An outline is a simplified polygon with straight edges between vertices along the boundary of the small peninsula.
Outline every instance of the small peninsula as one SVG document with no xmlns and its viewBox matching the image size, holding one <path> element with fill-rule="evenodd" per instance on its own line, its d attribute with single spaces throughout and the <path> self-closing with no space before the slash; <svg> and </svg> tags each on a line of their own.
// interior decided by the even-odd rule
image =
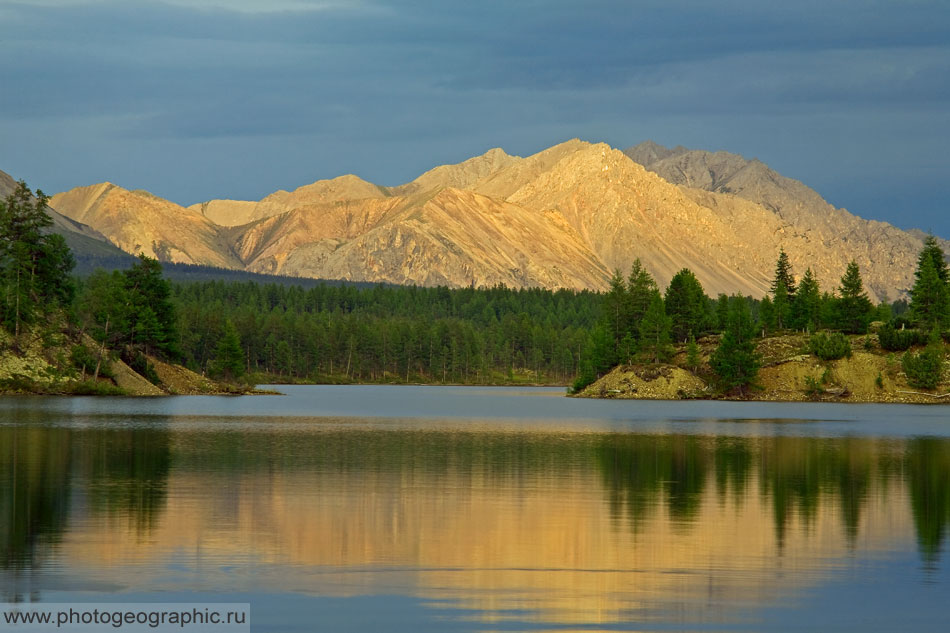
<svg viewBox="0 0 950 633">
<path fill-rule="evenodd" d="M 668 363 L 622 364 L 573 395 L 577 397 L 619 399 L 711 399 L 801 402 L 811 401 L 861 403 L 950 404 L 950 382 L 944 378 L 948 372 L 942 372 L 942 380 L 931 390 L 911 385 L 902 364 L 902 355 L 881 348 L 878 333 L 848 336 L 851 352 L 840 359 L 822 360 L 810 348 L 810 334 L 793 333 L 756 339 L 756 350 L 761 358 L 761 366 L 754 381 L 740 393 L 733 390 L 723 391 L 717 385 L 717 380 L 707 362 L 720 342 L 721 336 L 707 336 L 697 341 L 700 363 L 690 370 L 685 346 L 677 350 Z"/>
</svg>

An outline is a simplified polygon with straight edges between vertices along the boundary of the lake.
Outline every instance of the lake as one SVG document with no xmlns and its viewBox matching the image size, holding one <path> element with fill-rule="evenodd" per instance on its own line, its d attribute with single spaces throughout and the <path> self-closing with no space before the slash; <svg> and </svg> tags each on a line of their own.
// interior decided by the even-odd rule
<svg viewBox="0 0 950 633">
<path fill-rule="evenodd" d="M 709 402 L 595 401 L 564 398 L 562 389 L 386 386 L 280 386 L 283 396 L 137 398 L 0 398 L 0 588 L 6 602 L 250 602 L 253 631 L 939 631 L 950 621 L 947 537 L 950 524 L 950 408 L 920 406 Z"/>
</svg>

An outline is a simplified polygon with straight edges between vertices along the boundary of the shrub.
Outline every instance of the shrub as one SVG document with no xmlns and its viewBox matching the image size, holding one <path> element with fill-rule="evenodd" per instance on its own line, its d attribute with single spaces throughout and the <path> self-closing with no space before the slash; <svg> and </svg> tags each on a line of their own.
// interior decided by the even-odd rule
<svg viewBox="0 0 950 633">
<path fill-rule="evenodd" d="M 584 363 L 581 371 L 571 386 L 571 393 L 578 393 L 591 384 L 596 381 L 597 377 L 590 363 Z"/>
<path fill-rule="evenodd" d="M 921 345 L 927 343 L 927 334 L 917 329 L 899 329 L 896 324 L 896 320 L 886 324 L 881 327 L 878 333 L 879 341 L 882 349 L 890 351 L 903 351 L 907 350 L 914 345 Z"/>
<path fill-rule="evenodd" d="M 824 394 L 825 390 L 823 385 L 823 381 L 810 376 L 805 376 L 804 380 L 805 384 L 805 394 L 812 398 L 816 398 Z"/>
<path fill-rule="evenodd" d="M 820 333 L 812 336 L 810 340 L 810 350 L 814 355 L 823 360 L 834 360 L 851 356 L 852 352 L 849 339 L 843 334 L 839 333 L 834 333 L 830 335 L 824 333 Z"/>
<path fill-rule="evenodd" d="M 944 351 L 940 343 L 928 345 L 925 349 L 918 353 L 906 352 L 903 357 L 902 364 L 904 372 L 910 385 L 917 388 L 928 389 L 934 389 L 941 380 L 943 372 Z"/>
<path fill-rule="evenodd" d="M 67 384 L 66 392 L 72 395 L 99 395 L 104 396 L 127 395 L 126 391 L 118 387 L 108 383 L 97 382 L 90 380 Z"/>
</svg>

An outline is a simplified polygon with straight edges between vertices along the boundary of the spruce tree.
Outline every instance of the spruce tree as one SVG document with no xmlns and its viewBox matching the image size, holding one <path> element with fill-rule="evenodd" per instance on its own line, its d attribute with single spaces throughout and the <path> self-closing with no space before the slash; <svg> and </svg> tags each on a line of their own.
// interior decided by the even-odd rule
<svg viewBox="0 0 950 633">
<path fill-rule="evenodd" d="M 943 253 L 933 236 L 929 236 L 919 256 L 914 285 L 911 291 L 910 313 L 912 321 L 924 329 L 943 328 L 950 324 L 950 288 L 946 279 L 947 271 L 946 263 L 943 259 Z"/>
<path fill-rule="evenodd" d="M 653 294 L 657 289 L 657 285 L 654 279 L 647 270 L 643 267 L 638 257 L 632 265 L 630 274 L 628 278 L 627 288 L 629 297 L 630 316 L 633 333 L 638 336 L 638 324 L 643 318 L 649 308 Z"/>
<path fill-rule="evenodd" d="M 873 310 L 873 306 L 864 290 L 859 267 L 855 261 L 851 261 L 848 266 L 844 275 L 841 280 L 841 285 L 839 289 L 839 298 L 837 302 L 837 326 L 846 333 L 861 334 L 866 333 Z"/>
<path fill-rule="evenodd" d="M 663 299 L 657 289 L 652 294 L 650 305 L 639 326 L 641 351 L 650 362 L 657 363 L 667 360 L 672 352 L 670 341 L 670 333 L 672 322 L 665 309 Z"/>
<path fill-rule="evenodd" d="M 792 326 L 812 332 L 816 331 L 821 323 L 821 296 L 819 284 L 809 267 L 802 278 L 796 293 L 795 299 L 792 306 Z"/>
<path fill-rule="evenodd" d="M 937 241 L 936 237 L 932 235 L 928 235 L 924 242 L 924 246 L 919 257 L 929 256 L 932 260 L 940 278 L 944 283 L 950 283 L 950 265 L 947 263 L 944 252 Z"/>
<path fill-rule="evenodd" d="M 791 272 L 791 266 L 788 257 L 782 247 L 776 265 L 776 269 L 771 288 L 772 293 L 774 297 L 779 287 L 784 287 L 786 293 L 789 301 L 793 300 L 796 293 L 796 288 L 793 276 Z"/>
<path fill-rule="evenodd" d="M 730 310 L 727 326 L 719 346 L 710 357 L 710 365 L 719 378 L 722 385 L 726 390 L 738 389 L 741 395 L 744 391 L 745 387 L 752 383 L 759 370 L 761 361 L 754 344 L 755 328 L 747 302 L 743 297 L 734 297 L 730 302 Z"/>
<path fill-rule="evenodd" d="M 781 249 L 776 265 L 775 274 L 771 286 L 771 290 L 773 298 L 774 328 L 780 330 L 789 327 L 791 319 L 792 305 L 795 297 L 796 289 L 790 263 L 784 249 Z"/>
</svg>

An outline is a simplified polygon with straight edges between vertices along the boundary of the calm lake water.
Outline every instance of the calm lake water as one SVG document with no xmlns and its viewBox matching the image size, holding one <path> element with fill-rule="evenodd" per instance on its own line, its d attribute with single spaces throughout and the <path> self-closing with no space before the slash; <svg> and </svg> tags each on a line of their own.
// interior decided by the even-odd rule
<svg viewBox="0 0 950 633">
<path fill-rule="evenodd" d="M 950 625 L 950 553 L 945 551 L 950 523 L 950 407 L 702 402 L 585 401 L 564 398 L 561 389 L 350 386 L 277 387 L 288 395 L 268 397 L 70 398 L 0 398 L 0 589 L 6 602 L 250 602 L 253 631 L 943 631 Z"/>
</svg>

